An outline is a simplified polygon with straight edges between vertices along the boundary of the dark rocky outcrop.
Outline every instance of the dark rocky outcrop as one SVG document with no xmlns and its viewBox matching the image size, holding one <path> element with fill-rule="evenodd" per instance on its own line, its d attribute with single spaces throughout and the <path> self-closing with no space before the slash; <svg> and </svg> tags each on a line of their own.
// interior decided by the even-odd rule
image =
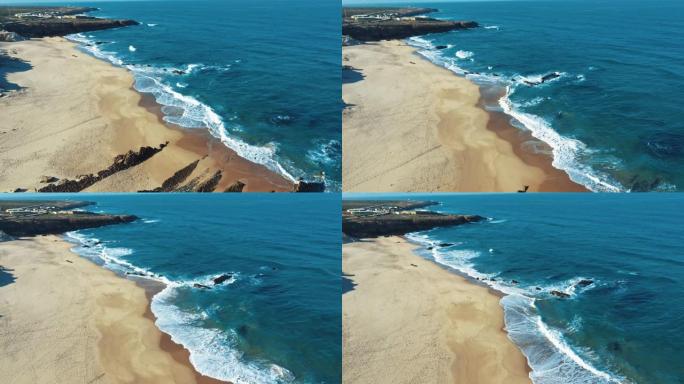
<svg viewBox="0 0 684 384">
<path fill-rule="evenodd" d="M 135 25 L 140 24 L 133 20 L 122 20 L 98 18 L 82 15 L 85 13 L 97 10 L 97 8 L 85 7 L 57 7 L 35 6 L 0 6 L 0 29 L 12 33 L 3 35 L 15 42 L 18 38 L 16 34 L 24 37 L 33 38 L 52 36 L 63 36 L 77 33 Z"/>
<path fill-rule="evenodd" d="M 369 216 L 361 216 L 347 215 L 343 216 L 342 229 L 343 233 L 354 238 L 372 238 L 391 235 L 404 235 L 407 233 L 427 230 L 438 227 L 454 226 L 481 221 L 484 217 L 473 215 L 447 215 L 431 212 L 425 212 L 403 213 L 398 212 L 385 214 Z"/>
<path fill-rule="evenodd" d="M 131 215 L 112 215 L 98 214 L 86 212 L 74 212 L 67 214 L 49 214 L 30 216 L 11 216 L 5 215 L 0 218 L 0 230 L 12 236 L 32 236 L 46 234 L 59 234 L 77 230 L 131 222 L 138 218 Z"/>
<path fill-rule="evenodd" d="M 524 80 L 524 83 L 531 86 L 539 85 L 549 81 L 557 78 L 561 76 L 562 75 L 558 72 L 552 72 L 541 77 L 539 81 L 536 81 Z"/>
<path fill-rule="evenodd" d="M 242 182 L 239 180 L 236 181 L 224 190 L 224 192 L 242 192 L 246 184 Z"/>
<path fill-rule="evenodd" d="M 589 279 L 582 279 L 578 283 L 574 284 L 579 287 L 586 287 L 593 284 L 593 281 Z"/>
<path fill-rule="evenodd" d="M 311 182 L 300 180 L 294 183 L 293 192 L 325 192 L 325 183 L 321 182 Z"/>
<path fill-rule="evenodd" d="M 63 36 L 78 33 L 123 27 L 127 26 L 138 25 L 139 23 L 133 20 L 120 20 L 93 18 L 51 19 L 41 20 L 26 20 L 9 22 L 4 24 L 3 27 L 6 31 L 14 32 L 24 37 L 35 38 L 54 36 Z"/>
<path fill-rule="evenodd" d="M 195 192 L 213 192 L 216 188 L 218 184 L 222 177 L 222 170 L 217 170 L 210 178 L 199 184 L 196 188 Z"/>
<path fill-rule="evenodd" d="M 343 19 L 342 30 L 343 35 L 354 41 L 373 41 L 408 38 L 408 37 L 448 31 L 479 27 L 475 21 L 458 21 L 438 20 L 425 17 L 413 17 L 437 11 L 437 9 L 408 7 L 401 8 L 381 7 L 343 7 L 342 14 Z"/>
<path fill-rule="evenodd" d="M 112 165 L 106 169 L 98 172 L 97 175 L 92 174 L 79 176 L 76 180 L 63 179 L 56 183 L 48 185 L 39 189 L 38 192 L 78 192 L 116 173 L 137 165 L 147 160 L 165 148 L 168 143 L 162 144 L 157 148 L 148 146 L 140 148 L 139 151 L 130 151 L 125 154 L 116 156 Z"/>
<path fill-rule="evenodd" d="M 219 276 L 218 276 L 212 280 L 214 284 L 214 285 L 218 285 L 232 278 L 233 276 L 233 274 L 227 273 L 228 274 L 223 274 Z"/>
<path fill-rule="evenodd" d="M 163 182 L 161 187 L 155 189 L 154 192 L 168 192 L 172 191 L 181 183 L 185 181 L 196 168 L 200 160 L 198 159 L 176 172 L 170 177 Z"/>
<path fill-rule="evenodd" d="M 555 290 L 551 290 L 553 291 L 550 291 L 550 294 L 557 297 L 562 298 L 569 298 L 570 296 L 569 294 L 559 291 Z"/>
<path fill-rule="evenodd" d="M 56 177 L 52 176 L 42 176 L 40 182 L 41 183 L 53 183 L 58 181 L 60 180 Z"/>
<path fill-rule="evenodd" d="M 374 41 L 398 39 L 404 39 L 408 37 L 466 29 L 475 28 L 479 26 L 475 21 L 450 21 L 425 18 L 426 19 L 406 20 L 390 20 L 375 22 L 343 22 L 342 33 L 356 40 L 363 41 Z"/>
</svg>

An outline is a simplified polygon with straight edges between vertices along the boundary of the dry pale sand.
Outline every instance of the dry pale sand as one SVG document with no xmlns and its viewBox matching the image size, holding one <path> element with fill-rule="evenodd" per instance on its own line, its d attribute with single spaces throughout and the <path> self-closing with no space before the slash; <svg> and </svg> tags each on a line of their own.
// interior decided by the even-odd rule
<svg viewBox="0 0 684 384">
<path fill-rule="evenodd" d="M 530 383 L 528 366 L 523 355 L 508 338 L 504 330 L 503 313 L 498 297 L 486 288 L 470 282 L 413 253 L 414 246 L 400 236 L 343 244 L 343 272 L 355 285 L 353 290 L 343 294 L 343 383 L 348 384 L 419 383 L 502 384 Z"/>
<path fill-rule="evenodd" d="M 133 89 L 133 75 L 128 71 L 78 51 L 75 44 L 62 38 L 45 38 L 20 42 L 0 43 L 0 48 L 10 56 L 27 62 L 32 67 L 27 71 L 10 73 L 7 80 L 24 88 L 0 99 L 0 191 L 9 191 L 19 188 L 31 190 L 45 186 L 40 183 L 42 175 L 75 180 L 79 175 L 95 174 L 111 165 L 115 156 L 146 146 L 156 147 L 168 141 L 170 145 L 141 164 L 115 174 L 91 186 L 87 191 L 133 191 L 154 189 L 179 170 L 199 159 L 199 164 L 186 181 L 195 180 L 201 182 L 208 179 L 219 169 L 223 175 L 215 191 L 222 191 L 238 179 L 246 184 L 244 191 L 281 191 L 293 189 L 290 181 L 262 166 L 243 159 L 208 134 L 205 129 L 189 130 L 168 125 L 161 120 L 158 107 Z"/>
<path fill-rule="evenodd" d="M 490 115 L 479 106 L 480 92 L 477 85 L 419 57 L 413 48 L 400 41 L 386 41 L 353 46 L 343 47 L 343 64 L 355 68 L 363 79 L 343 83 L 343 99 L 347 106 L 343 113 L 343 190 L 350 192 L 464 192 L 514 192 L 528 185 L 531 191 L 582 190 L 563 173 L 551 167 L 551 157 L 546 157 L 543 164 L 520 155 L 518 148 L 505 136 L 489 128 Z"/>
<path fill-rule="evenodd" d="M 145 290 L 132 281 L 120 277 L 70 252 L 68 244 L 54 235 L 0 243 L 0 265 L 15 281 L 0 287 L 0 370 L 3 384 L 86 383 L 190 383 L 219 383 L 198 375 L 189 364 L 163 348 L 166 341 L 149 314 L 149 304 Z"/>
</svg>

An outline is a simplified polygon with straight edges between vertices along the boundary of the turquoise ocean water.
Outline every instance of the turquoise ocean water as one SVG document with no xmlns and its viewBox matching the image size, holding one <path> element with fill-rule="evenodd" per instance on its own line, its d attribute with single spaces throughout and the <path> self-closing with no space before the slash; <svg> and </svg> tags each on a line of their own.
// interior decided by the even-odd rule
<svg viewBox="0 0 684 384">
<path fill-rule="evenodd" d="M 72 35 L 71 39 L 80 42 L 84 50 L 98 57 L 131 70 L 135 76 L 135 89 L 153 95 L 161 105 L 167 122 L 189 128 L 208 129 L 213 135 L 242 156 L 291 178 L 310 178 L 322 172 L 326 173 L 329 190 L 339 190 L 341 178 L 341 94 L 339 34 L 339 4 L 329 1 L 299 0 L 286 1 L 272 0 L 182 0 L 178 1 L 152 1 L 84 2 L 77 5 L 98 7 L 93 16 L 135 19 L 143 24 L 137 26 Z"/>
</svg>

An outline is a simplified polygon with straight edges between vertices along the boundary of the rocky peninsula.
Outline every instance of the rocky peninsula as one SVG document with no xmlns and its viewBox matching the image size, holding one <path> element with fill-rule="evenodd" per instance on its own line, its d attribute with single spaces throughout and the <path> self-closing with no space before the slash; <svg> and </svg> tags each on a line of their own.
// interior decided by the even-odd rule
<svg viewBox="0 0 684 384">
<path fill-rule="evenodd" d="M 461 215 L 443 214 L 430 211 L 416 210 L 416 209 L 437 204 L 432 202 L 407 202 L 385 201 L 368 201 L 364 202 L 353 202 L 354 207 L 350 209 L 350 202 L 343 202 L 343 217 L 342 230 L 344 235 L 353 238 L 374 238 L 384 236 L 401 236 L 407 233 L 427 230 L 438 227 L 455 226 L 484 220 L 482 216 L 472 215 Z"/>
<path fill-rule="evenodd" d="M 54 36 L 63 36 L 76 33 L 138 25 L 137 21 L 126 19 L 109 19 L 86 16 L 85 13 L 97 10 L 97 8 L 87 7 L 26 7 L 0 6 L 0 29 L 11 33 L 15 33 L 26 38 L 36 38 Z"/>
<path fill-rule="evenodd" d="M 423 16 L 424 14 L 438 11 L 432 8 L 400 8 L 358 7 L 356 8 L 343 8 L 342 13 L 343 19 L 342 34 L 354 40 L 363 41 L 374 41 L 400 39 L 432 33 L 447 32 L 453 30 L 475 28 L 479 26 L 477 22 L 471 21 L 457 21 L 439 20 Z"/>
<path fill-rule="evenodd" d="M 10 236 L 16 237 L 55 234 L 59 234 L 82 229 L 99 227 L 109 225 L 133 222 L 138 218 L 132 215 L 118 215 L 100 214 L 75 210 L 74 209 L 94 204 L 89 202 L 75 201 L 7 201 L 0 203 L 0 231 Z"/>
</svg>

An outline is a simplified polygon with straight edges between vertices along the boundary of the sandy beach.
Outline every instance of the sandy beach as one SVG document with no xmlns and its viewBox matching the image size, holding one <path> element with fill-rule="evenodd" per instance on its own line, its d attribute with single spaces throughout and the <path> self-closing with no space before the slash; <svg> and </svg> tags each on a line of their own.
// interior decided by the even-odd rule
<svg viewBox="0 0 684 384">
<path fill-rule="evenodd" d="M 477 285 L 414 254 L 414 246 L 399 236 L 343 244 L 343 273 L 355 284 L 352 290 L 343 294 L 343 380 L 344 384 L 387 383 L 469 383 L 476 384 L 499 383 L 530 383 L 527 364 L 523 355 L 508 338 L 504 330 L 503 311 L 499 304 L 499 297 L 485 287 Z"/>
<path fill-rule="evenodd" d="M 502 114 L 490 114 L 482 108 L 483 98 L 477 85 L 429 62 L 416 54 L 415 49 L 400 41 L 385 41 L 343 47 L 343 65 L 353 67 L 357 74 L 343 82 L 343 99 L 347 106 L 343 113 L 343 191 L 351 192 L 514 192 L 528 185 L 530 191 L 585 191 L 583 187 L 572 182 L 565 173 L 552 167 L 550 155 L 528 150 L 541 145 L 532 136 L 511 126 Z"/>
<path fill-rule="evenodd" d="M 0 370 L 3 374 L 3 382 L 8 384 L 33 383 L 184 383 L 217 384 L 221 382 L 200 375 L 190 365 L 187 352 L 155 327 L 146 292 L 160 288 L 149 284 L 144 288 L 130 280 L 122 278 L 69 251 L 71 245 L 56 236 L 43 236 L 0 243 L 0 265 L 3 271 L 0 288 Z"/>
<path fill-rule="evenodd" d="M 242 158 L 213 137 L 204 129 L 191 130 L 173 126 L 162 121 L 159 106 L 148 96 L 143 96 L 132 88 L 134 80 L 131 72 L 88 55 L 77 49 L 76 44 L 61 38 L 44 38 L 18 42 L 0 43 L 0 50 L 30 65 L 29 70 L 11 73 L 6 78 L 23 89 L 13 92 L 0 99 L 0 191 L 12 191 L 19 188 L 31 191 L 46 186 L 40 180 L 45 176 L 74 180 L 83 175 L 97 174 L 112 165 L 116 156 L 148 146 L 157 148 L 168 141 L 167 147 L 141 163 L 115 173 L 89 186 L 85 191 L 127 192 L 159 188 L 166 180 L 184 168 L 190 172 L 180 185 L 202 185 L 220 173 L 214 191 L 223 191 L 238 180 L 245 184 L 244 191 L 292 191 L 292 182 L 260 165 Z M 196 162 L 194 168 L 185 168 Z"/>
</svg>

